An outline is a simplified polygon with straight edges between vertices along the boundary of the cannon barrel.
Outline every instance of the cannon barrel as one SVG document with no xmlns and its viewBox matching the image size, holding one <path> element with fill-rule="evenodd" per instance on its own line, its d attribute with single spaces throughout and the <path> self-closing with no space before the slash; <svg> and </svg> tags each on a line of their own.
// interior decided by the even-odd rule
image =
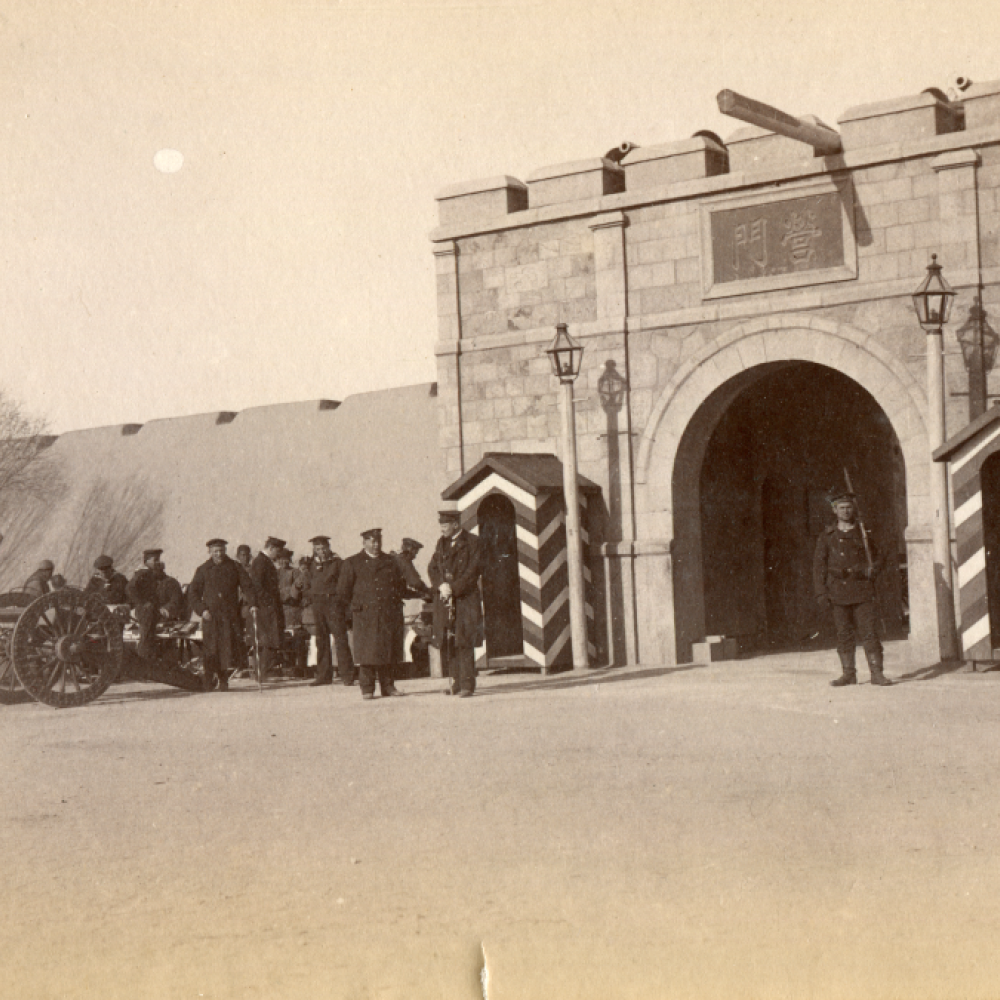
<svg viewBox="0 0 1000 1000">
<path fill-rule="evenodd" d="M 795 117 L 762 102 L 749 98 L 727 89 L 718 92 L 717 101 L 720 112 L 812 146 L 816 155 L 834 154 L 843 151 L 839 134 L 830 128 Z"/>
</svg>

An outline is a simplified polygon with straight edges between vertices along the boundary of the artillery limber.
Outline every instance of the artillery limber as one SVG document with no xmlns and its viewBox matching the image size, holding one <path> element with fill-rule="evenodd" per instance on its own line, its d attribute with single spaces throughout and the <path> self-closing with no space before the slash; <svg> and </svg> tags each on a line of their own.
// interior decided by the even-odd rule
<svg viewBox="0 0 1000 1000">
<path fill-rule="evenodd" d="M 196 622 L 166 622 L 157 626 L 154 658 L 140 658 L 136 651 L 139 639 L 138 627 L 126 606 L 106 605 L 99 596 L 73 588 L 63 588 L 38 597 L 17 592 L 0 595 L 0 702 L 15 701 L 19 687 L 36 700 L 56 708 L 84 705 L 101 696 L 115 680 L 153 681 L 192 691 L 203 691 L 200 624 Z"/>
</svg>

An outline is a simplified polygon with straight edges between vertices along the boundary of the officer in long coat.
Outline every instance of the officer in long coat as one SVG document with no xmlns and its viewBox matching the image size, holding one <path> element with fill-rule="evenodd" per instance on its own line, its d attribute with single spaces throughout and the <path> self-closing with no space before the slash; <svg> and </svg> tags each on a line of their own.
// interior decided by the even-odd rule
<svg viewBox="0 0 1000 1000">
<path fill-rule="evenodd" d="M 284 632 L 284 612 L 281 595 L 280 583 L 276 562 L 285 546 L 285 541 L 272 536 L 267 539 L 262 549 L 252 561 L 250 569 L 250 576 L 257 594 L 257 641 L 261 658 L 260 668 L 262 677 L 280 671 L 280 653 Z"/>
<path fill-rule="evenodd" d="M 107 555 L 101 555 L 94 562 L 95 571 L 85 588 L 85 593 L 97 593 L 107 605 L 115 605 L 128 603 L 127 591 L 128 581 L 124 575 L 114 569 L 113 559 Z"/>
<path fill-rule="evenodd" d="M 317 650 L 316 676 L 309 686 L 322 686 L 333 684 L 334 667 L 331 649 L 331 635 L 336 653 L 336 670 L 340 680 L 346 686 L 352 686 L 356 681 L 355 662 L 349 642 L 345 604 L 339 595 L 338 588 L 344 560 L 331 550 L 329 536 L 318 535 L 309 540 L 313 547 L 313 555 L 302 577 L 304 604 L 310 609 L 314 627 Z"/>
<path fill-rule="evenodd" d="M 240 564 L 226 555 L 227 542 L 219 537 L 207 542 L 211 558 L 198 567 L 190 584 L 188 596 L 192 608 L 202 619 L 205 689 L 211 691 L 213 674 L 217 676 L 220 690 L 228 690 L 228 675 L 242 663 L 241 647 L 244 641 L 240 613 L 240 591 L 251 606 L 256 606 L 256 595 L 252 580 Z"/>
<path fill-rule="evenodd" d="M 140 635 L 137 654 L 144 659 L 153 659 L 156 653 L 156 643 L 155 630 L 160 618 L 159 585 L 159 575 L 156 568 L 162 549 L 148 549 L 143 551 L 143 565 L 133 576 L 127 586 L 127 598 L 139 627 Z"/>
<path fill-rule="evenodd" d="M 856 684 L 856 646 L 858 639 L 864 648 L 873 686 L 888 686 L 892 683 L 883 674 L 883 650 L 878 636 L 876 595 L 874 581 L 883 563 L 873 540 L 858 520 L 854 493 L 844 490 L 831 490 L 828 497 L 838 522 L 824 529 L 817 540 L 814 556 L 813 573 L 814 590 L 821 609 L 832 608 L 842 675 L 830 683 L 836 687 Z"/>
<path fill-rule="evenodd" d="M 479 583 L 482 570 L 481 543 L 477 537 L 461 528 L 459 511 L 448 508 L 439 511 L 440 537 L 428 567 L 431 584 L 435 590 L 433 623 L 434 627 L 434 644 L 441 650 L 442 666 L 451 682 L 445 693 L 471 698 L 476 688 L 475 647 L 483 643 L 483 609 Z"/>
<path fill-rule="evenodd" d="M 381 550 L 381 529 L 373 528 L 362 533 L 363 550 L 344 561 L 337 592 L 351 611 L 353 623 L 354 659 L 359 666 L 360 682 L 363 698 L 368 701 L 374 697 L 375 679 L 377 674 L 382 697 L 403 696 L 395 687 L 393 677 L 397 651 L 397 642 L 402 626 L 402 600 L 406 590 L 406 583 L 395 559 Z"/>
</svg>

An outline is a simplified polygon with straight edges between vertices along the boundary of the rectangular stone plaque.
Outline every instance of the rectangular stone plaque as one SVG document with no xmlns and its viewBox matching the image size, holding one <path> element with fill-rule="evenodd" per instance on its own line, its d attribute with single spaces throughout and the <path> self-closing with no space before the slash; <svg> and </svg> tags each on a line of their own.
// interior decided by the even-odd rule
<svg viewBox="0 0 1000 1000">
<path fill-rule="evenodd" d="M 825 193 L 766 204 L 714 212 L 711 219 L 714 284 L 829 268 L 844 265 L 844 246 L 842 233 L 840 199 L 837 193 Z"/>
<path fill-rule="evenodd" d="M 805 184 L 794 190 L 770 191 L 748 196 L 702 203 L 702 264 L 705 298 L 729 296 L 857 278 L 856 246 L 851 225 L 853 218 L 853 192 L 849 186 L 836 186 L 830 179 Z"/>
</svg>

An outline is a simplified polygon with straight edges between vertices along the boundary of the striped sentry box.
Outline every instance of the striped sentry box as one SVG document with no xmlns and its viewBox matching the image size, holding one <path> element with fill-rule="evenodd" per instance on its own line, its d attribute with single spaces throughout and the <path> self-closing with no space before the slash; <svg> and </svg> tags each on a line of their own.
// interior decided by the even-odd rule
<svg viewBox="0 0 1000 1000">
<path fill-rule="evenodd" d="M 957 579 L 961 617 L 960 634 L 963 656 L 967 660 L 989 661 L 994 658 L 989 610 L 986 545 L 983 514 L 982 468 L 987 459 L 1000 450 L 1000 409 L 994 407 L 978 418 L 934 452 L 935 461 L 948 461 L 951 479 L 957 554 Z"/>
<path fill-rule="evenodd" d="M 478 534 L 480 503 L 498 493 L 510 501 L 515 509 L 520 606 L 524 658 L 543 669 L 572 663 L 569 610 L 569 587 L 561 463 L 554 455 L 516 455 L 488 453 L 478 465 L 445 491 L 444 497 L 455 502 L 461 514 L 463 528 Z M 600 489 L 581 476 L 581 527 L 588 626 L 588 644 L 591 656 L 595 655 L 590 543 L 588 531 L 588 498 Z M 488 651 L 483 647 L 477 650 L 477 662 L 484 666 Z"/>
</svg>

